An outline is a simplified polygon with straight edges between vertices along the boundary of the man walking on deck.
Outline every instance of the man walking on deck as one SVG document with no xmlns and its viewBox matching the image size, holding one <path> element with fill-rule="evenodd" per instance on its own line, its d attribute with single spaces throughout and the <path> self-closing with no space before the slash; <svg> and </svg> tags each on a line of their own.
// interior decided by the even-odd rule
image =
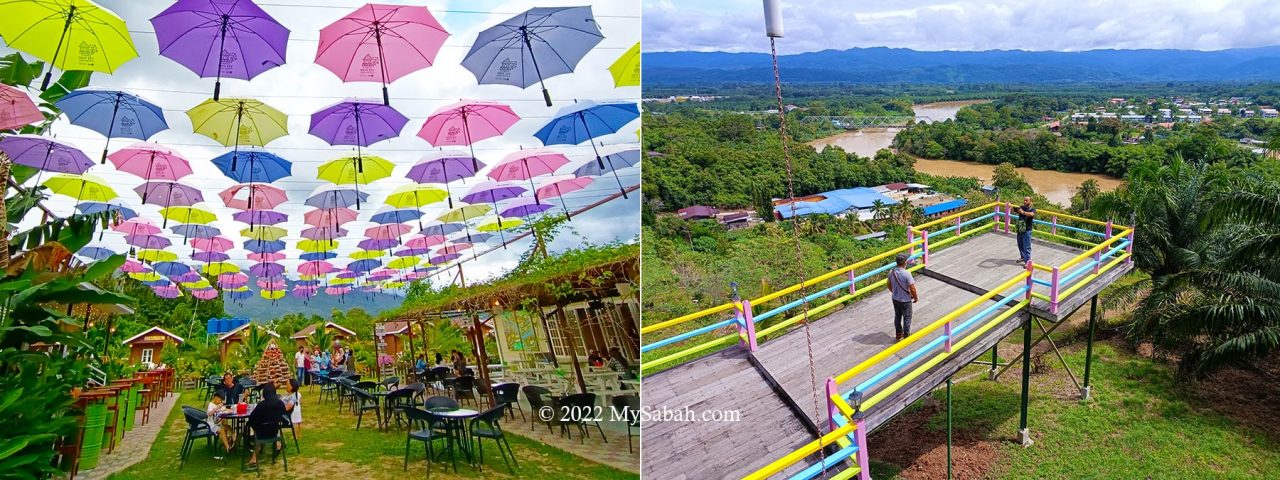
<svg viewBox="0 0 1280 480">
<path fill-rule="evenodd" d="M 1032 203 L 1030 196 L 1024 198 L 1022 205 L 1019 206 L 1018 211 L 1019 218 L 1016 226 L 1018 247 L 1021 263 L 1025 266 L 1027 262 L 1031 260 L 1031 244 L 1033 225 L 1036 210 Z"/>
<path fill-rule="evenodd" d="M 908 337 L 910 333 L 913 303 L 918 302 L 918 295 L 913 277 L 907 269 L 907 265 L 909 257 L 906 253 L 901 253 L 896 256 L 896 267 L 889 271 L 887 285 L 890 292 L 894 311 L 895 341 Z"/>
</svg>

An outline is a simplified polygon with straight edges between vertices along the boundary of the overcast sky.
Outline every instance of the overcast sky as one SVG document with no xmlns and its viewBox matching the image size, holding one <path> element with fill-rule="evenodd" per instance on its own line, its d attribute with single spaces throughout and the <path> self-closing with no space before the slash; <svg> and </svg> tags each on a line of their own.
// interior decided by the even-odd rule
<svg viewBox="0 0 1280 480">
<path fill-rule="evenodd" d="M 391 104 L 411 119 L 400 137 L 373 145 L 363 151 L 392 160 L 397 165 L 394 176 L 360 188 L 373 195 L 360 212 L 362 221 L 370 217 L 392 189 L 410 182 L 403 177 L 415 161 L 434 148 L 415 135 L 428 115 L 440 107 L 464 99 L 490 100 L 508 103 L 523 118 L 502 137 L 477 143 L 476 155 L 490 166 L 518 148 L 541 147 L 532 134 L 557 112 L 577 99 L 638 101 L 639 87 L 615 88 L 607 67 L 640 38 L 639 4 L 627 1 L 598 2 L 592 8 L 606 38 L 582 60 L 575 72 L 545 81 L 556 104 L 546 108 L 537 85 L 524 90 L 506 85 L 477 85 L 475 77 L 459 64 L 480 30 L 535 6 L 581 5 L 585 2 L 560 0 L 456 1 L 429 0 L 426 4 L 450 33 L 433 66 L 400 79 L 390 86 Z M 294 248 L 303 228 L 304 198 L 322 183 L 315 178 L 320 163 L 355 152 L 349 147 L 333 147 L 307 133 L 310 113 L 348 97 L 381 98 L 380 84 L 365 83 L 344 84 L 331 72 L 313 63 L 320 29 L 365 3 L 357 0 L 308 1 L 304 0 L 262 0 L 257 3 L 291 31 L 286 65 L 268 71 L 250 81 L 223 80 L 222 97 L 255 97 L 289 115 L 290 135 L 271 142 L 266 149 L 293 162 L 293 176 L 274 183 L 288 191 L 290 202 L 276 209 L 290 215 L 287 255 L 294 259 L 301 253 Z M 163 107 L 170 127 L 150 140 L 176 149 L 193 163 L 195 174 L 181 181 L 201 189 L 206 200 L 202 205 L 218 213 L 219 221 L 213 224 L 238 243 L 245 239 L 237 234 L 245 225 L 231 220 L 232 210 L 224 207 L 217 193 L 233 184 L 209 160 L 230 150 L 203 136 L 194 134 L 185 111 L 212 96 L 214 79 L 203 79 L 159 53 L 149 19 L 172 3 L 167 1 L 97 0 L 126 19 L 140 56 L 110 75 L 96 74 L 92 85 L 131 91 Z M 618 240 L 629 241 L 639 233 L 639 205 L 634 194 L 630 200 L 616 200 L 572 220 L 578 235 L 564 234 L 551 246 L 555 251 L 589 242 L 598 244 Z M 476 281 L 513 268 L 519 253 L 529 245 L 529 239 L 465 265 L 468 282 Z M 62 122 L 53 128 L 54 136 L 82 148 L 96 162 L 105 143 L 101 134 Z M 131 191 L 142 179 L 114 170 L 110 163 L 93 167 L 89 172 L 108 180 L 126 203 L 139 208 L 140 199 Z M 619 189 L 611 176 L 566 197 L 569 210 L 600 200 Z M 334 263 L 341 268 L 371 222 L 361 221 L 344 225 L 353 234 L 344 242 Z M 637 146 L 638 120 L 618 133 L 598 139 L 605 144 Z M 592 157 L 590 145 L 556 146 L 579 165 Z M 72 212 L 74 201 L 60 196 L 47 203 L 57 214 Z M 639 180 L 639 167 L 619 171 L 624 184 L 635 185 Z M 122 236 L 108 234 L 103 245 L 124 251 Z M 465 184 L 452 183 L 456 200 L 476 181 L 468 179 Z M 142 214 L 159 222 L 158 206 L 140 206 Z M 444 212 L 444 202 L 425 208 L 429 220 Z M 244 249 L 230 252 L 239 265 L 248 266 Z M 379 3 L 423 5 L 423 1 L 383 0 Z M 113 151 L 134 141 L 118 138 L 110 144 Z M 300 261 L 282 261 L 292 273 Z M 28 227 L 40 219 L 34 214 L 24 222 Z M 12 52 L 0 41 L 0 55 Z M 178 245 L 181 237 L 170 234 Z"/>
<path fill-rule="evenodd" d="M 783 9 L 786 37 L 777 43 L 781 53 L 882 46 L 929 50 L 974 50 L 1007 49 L 1075 51 L 1094 49 L 1188 49 L 1209 50 L 1280 45 L 1280 10 L 1274 0 L 1073 0 L 1069 1 L 989 0 L 898 0 L 894 1 L 784 0 Z M 764 34 L 762 1 L 758 0 L 643 0 L 645 51 L 695 50 L 700 51 L 767 52 L 770 46 Z"/>
</svg>

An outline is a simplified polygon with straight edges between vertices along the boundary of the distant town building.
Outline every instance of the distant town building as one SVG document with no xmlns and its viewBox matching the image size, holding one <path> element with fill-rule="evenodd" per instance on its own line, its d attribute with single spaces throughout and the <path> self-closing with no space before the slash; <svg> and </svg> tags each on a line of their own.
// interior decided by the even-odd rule
<svg viewBox="0 0 1280 480">
<path fill-rule="evenodd" d="M 717 221 L 731 230 L 748 226 L 748 221 L 750 217 L 750 212 L 736 212 L 720 216 Z"/>
<path fill-rule="evenodd" d="M 869 217 L 874 204 L 878 201 L 886 206 L 895 204 L 899 202 L 871 188 L 863 187 L 835 190 L 798 199 L 793 203 L 788 199 L 775 201 L 775 214 L 781 219 L 787 219 L 792 217 L 794 211 L 794 216 L 802 216 L 816 214 L 841 215 L 846 214 L 858 214 L 860 218 Z"/>
<path fill-rule="evenodd" d="M 1261 108 L 1261 117 L 1266 118 L 1280 118 L 1280 113 L 1274 108 Z"/>
<path fill-rule="evenodd" d="M 922 208 L 923 214 L 927 217 L 931 218 L 945 216 L 962 208 L 967 204 L 967 200 L 963 199 L 956 199 L 944 202 Z"/>
<path fill-rule="evenodd" d="M 717 211 L 714 207 L 699 205 L 694 205 L 677 210 L 677 214 L 680 218 L 685 220 L 706 219 L 712 218 L 716 215 Z"/>
</svg>

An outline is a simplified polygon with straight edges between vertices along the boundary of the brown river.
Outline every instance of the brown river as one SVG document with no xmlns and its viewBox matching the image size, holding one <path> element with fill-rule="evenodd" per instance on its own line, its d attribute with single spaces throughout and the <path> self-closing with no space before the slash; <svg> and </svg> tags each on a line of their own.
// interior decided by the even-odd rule
<svg viewBox="0 0 1280 480">
<path fill-rule="evenodd" d="M 1104 175 L 1077 173 L 1068 173 L 1049 170 L 1036 170 L 1020 166 L 1020 171 L 1035 191 L 1043 195 L 1051 201 L 1065 206 L 1069 204 L 1076 188 L 1085 180 L 1091 178 L 1095 179 L 1103 191 L 1113 190 L 1120 185 L 1121 179 Z M 890 147 L 895 136 L 902 128 L 868 128 L 840 134 L 810 142 L 817 150 L 829 145 L 835 145 L 861 156 L 873 157 L 878 150 Z M 933 175 L 948 176 L 975 177 L 986 183 L 990 182 L 994 166 L 980 163 L 948 160 L 917 159 L 915 166 L 917 171 Z M 982 101 L 958 101 L 913 105 L 917 116 L 927 116 L 933 121 L 942 121 L 955 118 L 956 112 L 961 108 Z"/>
</svg>

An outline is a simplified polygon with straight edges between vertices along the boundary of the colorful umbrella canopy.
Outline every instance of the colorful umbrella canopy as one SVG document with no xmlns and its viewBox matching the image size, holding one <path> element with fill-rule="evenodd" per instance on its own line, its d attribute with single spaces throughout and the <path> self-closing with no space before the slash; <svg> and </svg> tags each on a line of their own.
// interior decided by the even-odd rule
<svg viewBox="0 0 1280 480">
<path fill-rule="evenodd" d="M 191 243 L 194 249 L 218 252 L 224 252 L 234 247 L 233 242 L 228 238 L 220 236 L 216 236 L 208 238 L 199 238 L 193 239 Z"/>
<path fill-rule="evenodd" d="M 536 199 L 530 198 L 518 198 L 504 205 L 499 213 L 504 217 L 527 217 L 538 214 L 555 207 L 551 204 L 539 203 Z"/>
<path fill-rule="evenodd" d="M 473 154 L 469 155 L 463 152 L 448 151 L 430 152 L 419 160 L 408 172 L 407 178 L 418 183 L 439 183 L 444 184 L 449 208 L 454 208 L 448 184 L 449 182 L 474 176 L 479 169 L 486 166 L 475 158 Z"/>
<path fill-rule="evenodd" d="M 365 239 L 360 241 L 357 245 L 360 248 L 368 250 L 379 250 L 388 249 L 400 245 L 399 240 L 393 239 Z"/>
<path fill-rule="evenodd" d="M 405 241 L 405 246 L 413 248 L 427 248 L 445 243 L 447 239 L 442 235 L 417 235 Z"/>
<path fill-rule="evenodd" d="M 345 82 L 380 82 L 383 86 L 384 104 L 390 104 L 386 85 L 408 74 L 432 65 L 439 50 L 449 34 L 425 6 L 411 6 L 367 4 L 322 29 L 315 62 L 334 73 Z"/>
<path fill-rule="evenodd" d="M 405 224 L 394 224 L 380 225 L 367 228 L 364 233 L 367 238 L 376 239 L 397 239 L 409 233 L 413 229 Z"/>
<path fill-rule="evenodd" d="M 278 240 L 260 240 L 257 239 L 244 242 L 244 248 L 251 252 L 263 253 L 272 252 L 278 252 L 286 248 L 285 242 Z"/>
<path fill-rule="evenodd" d="M 138 251 L 135 257 L 140 260 L 150 262 L 176 261 L 177 257 L 175 253 L 163 250 L 149 249 L 144 249 Z"/>
<path fill-rule="evenodd" d="M 125 235 L 126 244 L 145 249 L 164 249 L 172 246 L 172 241 L 166 237 L 158 235 Z"/>
<path fill-rule="evenodd" d="M 313 275 L 323 275 L 332 272 L 335 268 L 332 264 L 326 261 L 309 261 L 302 264 L 298 267 L 298 271 L 300 274 Z"/>
<path fill-rule="evenodd" d="M 198 251 L 198 252 L 191 254 L 191 259 L 195 261 L 209 263 L 227 261 L 231 258 L 229 255 L 225 253 L 212 251 Z M 203 239 L 192 239 L 192 242 Z"/>
<path fill-rule="evenodd" d="M 286 229 L 273 226 L 260 225 L 241 230 L 239 233 L 245 237 L 253 240 L 276 241 L 285 237 L 289 234 Z"/>
<path fill-rule="evenodd" d="M 216 289 L 210 288 L 205 288 L 203 289 L 195 289 L 190 292 L 192 296 L 198 299 L 203 300 L 211 300 L 218 297 L 219 293 Z"/>
<path fill-rule="evenodd" d="M 249 280 L 248 276 L 241 273 L 228 273 L 224 274 L 217 275 L 217 282 L 221 288 L 234 288 L 245 285 Z"/>
<path fill-rule="evenodd" d="M 236 221 L 253 225 L 274 225 L 288 221 L 288 216 L 283 213 L 271 210 L 244 210 L 234 214 L 232 218 Z"/>
<path fill-rule="evenodd" d="M 287 258 L 286 254 L 275 252 L 264 252 L 262 253 L 250 253 L 247 257 L 248 259 L 259 263 L 279 262 Z"/>
<path fill-rule="evenodd" d="M 425 255 L 429 253 L 429 249 L 425 248 L 406 248 L 398 250 L 393 254 L 396 256 L 416 256 Z"/>
<path fill-rule="evenodd" d="M 251 266 L 249 272 L 254 275 L 264 277 L 269 277 L 281 275 L 286 271 L 282 264 L 274 263 L 259 263 Z M 281 286 L 275 288 L 283 288 L 283 281 L 280 281 Z"/>
<path fill-rule="evenodd" d="M 0 17 L 0 35 L 9 47 L 26 52 L 64 71 L 73 70 L 111 73 L 122 64 L 136 57 L 137 53 L 124 20 L 112 12 L 88 0 L 18 0 L 4 2 L 4 15 Z M 52 77 L 52 67 L 45 74 L 41 89 L 47 89 Z"/>
<path fill-rule="evenodd" d="M 493 203 L 518 197 L 529 190 L 525 188 L 515 185 L 489 181 L 485 181 L 474 185 L 462 199 L 465 202 L 474 204 L 481 203 Z"/>
<path fill-rule="evenodd" d="M 324 291 L 327 295 L 343 295 L 350 292 L 352 288 L 343 286 L 342 287 L 336 286 L 326 287 Z"/>
<path fill-rule="evenodd" d="M 389 261 L 386 266 L 393 269 L 400 269 L 411 268 L 421 263 L 421 258 L 417 256 L 404 256 Z M 392 273 L 388 271 L 377 272 L 382 273 L 389 277 Z M 374 279 L 372 275 L 369 279 Z"/>
<path fill-rule="evenodd" d="M 318 208 L 304 213 L 304 223 L 317 227 L 325 227 L 329 226 L 336 227 L 357 219 L 358 213 L 354 210 L 347 208 Z"/>
<path fill-rule="evenodd" d="M 276 290 L 260 290 L 259 293 L 262 298 L 270 300 L 278 300 L 284 297 L 286 293 L 283 289 L 278 289 Z"/>
<path fill-rule="evenodd" d="M 301 232 L 301 236 L 306 239 L 319 240 L 334 239 L 347 236 L 349 233 L 345 228 L 327 226 L 325 227 L 310 227 L 305 229 Z"/>
<path fill-rule="evenodd" d="M 435 253 L 440 254 L 453 254 L 473 248 L 470 243 L 458 243 L 456 244 L 451 244 L 443 247 L 436 250 Z"/>
<path fill-rule="evenodd" d="M 225 292 L 226 298 L 235 301 L 242 301 L 253 295 L 246 287 L 241 287 L 245 290 L 231 290 Z"/>
<path fill-rule="evenodd" d="M 185 264 L 177 262 L 156 262 L 153 266 L 154 271 L 162 275 L 171 277 L 184 274 L 191 271 L 191 267 Z"/>
<path fill-rule="evenodd" d="M 219 195 L 227 207 L 243 210 L 268 209 L 275 208 L 288 200 L 286 193 L 283 189 L 266 184 L 256 183 L 234 185 L 222 191 Z"/>
<path fill-rule="evenodd" d="M 188 224 L 207 224 L 217 220 L 216 215 L 211 211 L 200 207 L 192 206 L 175 206 L 163 208 L 160 211 L 162 218 Z"/>
<path fill-rule="evenodd" d="M 622 54 L 609 68 L 616 87 L 640 86 L 641 72 L 641 65 L 640 44 L 638 41 L 635 45 Z"/>
<path fill-rule="evenodd" d="M 202 192 L 194 187 L 175 181 L 149 181 L 138 186 L 133 189 L 141 198 L 143 204 L 152 204 L 165 208 L 173 206 L 190 206 L 204 200 Z"/>
<path fill-rule="evenodd" d="M 127 235 L 157 235 L 162 233 L 162 229 L 154 225 L 151 221 L 141 217 L 137 217 L 122 222 L 111 227 L 111 230 Z"/>
<path fill-rule="evenodd" d="M 211 238 L 220 235 L 221 231 L 216 227 L 207 225 L 193 224 L 184 224 L 173 227 L 169 227 L 171 231 L 184 237 L 184 244 L 186 239 L 193 239 Z"/>
<path fill-rule="evenodd" d="M 384 251 L 380 250 L 358 250 L 349 255 L 350 258 L 359 260 L 366 259 L 372 259 L 381 258 L 386 255 Z"/>
<path fill-rule="evenodd" d="M 78 203 L 85 200 L 96 202 L 107 202 L 117 197 L 116 192 L 101 178 L 88 174 L 75 175 L 69 174 L 62 174 L 46 180 L 43 184 L 51 193 L 75 198 Z"/>
<path fill-rule="evenodd" d="M 220 275 L 228 273 L 240 273 L 240 268 L 234 264 L 227 262 L 208 263 L 202 269 L 205 274 L 214 275 Z"/>
<path fill-rule="evenodd" d="M 430 116 L 419 131 L 417 135 L 435 146 L 456 145 L 467 145 L 470 149 L 472 166 L 471 173 L 477 172 L 482 166 L 475 157 L 474 143 L 488 138 L 501 136 L 520 119 L 508 105 L 494 102 L 465 101 L 443 107 Z"/>
<path fill-rule="evenodd" d="M 573 171 L 574 175 L 581 177 L 594 176 L 601 176 L 608 172 L 612 172 L 617 170 L 634 166 L 640 163 L 642 155 L 639 149 L 632 147 L 615 147 L 611 149 L 605 149 L 606 153 L 601 156 L 603 163 L 603 167 L 597 162 L 590 161 L 585 163 Z"/>
<path fill-rule="evenodd" d="M 160 53 L 186 67 L 202 78 L 216 77 L 213 99 L 219 100 L 220 82 L 223 77 L 248 80 L 267 70 L 284 64 L 289 31 L 251 0 L 179 0 L 151 19 L 157 38 Z"/>
<path fill-rule="evenodd" d="M 291 176 L 292 163 L 274 154 L 253 148 L 225 153 L 211 160 L 228 178 L 240 183 L 247 183 L 260 182 L 269 183 Z"/>
<path fill-rule="evenodd" d="M 522 150 L 509 154 L 489 171 L 488 176 L 495 181 L 527 180 L 535 194 L 535 200 L 537 200 L 536 188 L 533 179 L 538 176 L 554 173 L 558 169 L 569 163 L 569 159 L 562 153 L 544 149 L 534 149 L 532 150 Z"/>
<path fill-rule="evenodd" d="M 347 269 L 353 272 L 365 272 L 379 267 L 383 264 L 380 260 L 374 259 L 364 259 L 355 261 L 348 264 Z"/>
<path fill-rule="evenodd" d="M 87 87 L 70 92 L 55 103 L 72 124 L 98 132 L 107 138 L 101 161 L 106 162 L 110 140 L 114 137 L 122 137 L 143 140 L 169 128 L 161 107 L 128 92 Z"/>
<path fill-rule="evenodd" d="M 439 265 L 444 264 L 462 257 L 462 254 L 454 254 L 450 254 L 438 255 L 434 256 L 429 259 L 429 263 L 435 265 Z"/>
<path fill-rule="evenodd" d="M 499 218 L 495 217 L 491 219 L 482 221 L 477 228 L 478 231 L 483 232 L 490 232 L 511 229 L 523 224 L 523 221 L 518 219 L 508 219 L 504 221 Z"/>
<path fill-rule="evenodd" d="M 114 200 L 109 202 L 83 202 L 76 206 L 77 210 L 86 215 L 91 215 L 106 212 L 116 212 L 123 221 L 138 216 L 136 211 L 124 205 L 118 201 Z"/>
<path fill-rule="evenodd" d="M 359 193 L 359 185 L 368 183 L 390 176 L 394 168 L 394 164 L 384 158 L 375 156 L 358 156 L 335 159 L 320 165 L 318 169 L 317 178 L 339 185 L 348 184 L 354 184 L 356 192 Z M 361 207 L 362 198 L 357 194 L 355 205 L 357 210 Z"/>
<path fill-rule="evenodd" d="M 360 147 L 366 147 L 378 142 L 397 137 L 409 119 L 390 106 L 378 103 L 374 100 L 360 99 L 348 99 L 324 108 L 312 114 L 309 133 L 325 141 L 331 145 L 346 145 Z"/>
<path fill-rule="evenodd" d="M 604 38 L 592 15 L 591 7 L 541 7 L 531 9 L 480 32 L 461 64 L 475 75 L 479 84 L 503 84 L 526 88 L 536 82 L 542 84 L 544 79 L 572 72 L 581 59 Z M 552 105 L 549 92 L 543 84 L 542 90 L 547 107 Z"/>
<path fill-rule="evenodd" d="M 137 142 L 107 156 L 117 170 L 135 175 L 146 181 L 157 180 L 175 181 L 193 173 L 190 162 L 175 151 L 162 145 L 146 142 Z"/>
<path fill-rule="evenodd" d="M 339 185 L 322 185 L 313 191 L 311 195 L 305 200 L 304 204 L 320 209 L 324 209 L 347 208 L 357 204 L 357 202 L 367 200 L 369 194 L 350 188 Z"/>
<path fill-rule="evenodd" d="M 16 130 L 28 125 L 47 120 L 27 93 L 15 87 L 0 83 L 0 130 Z"/>
<path fill-rule="evenodd" d="M 436 223 L 429 224 L 421 228 L 419 233 L 426 236 L 447 236 L 455 233 L 464 231 L 466 227 L 464 225 L 456 223 L 444 223 L 434 222 Z"/>
<path fill-rule="evenodd" d="M 307 239 L 298 242 L 298 249 L 299 249 L 305 252 L 312 252 L 331 251 L 335 250 L 339 247 L 339 243 L 335 240 L 313 240 Z"/>
<path fill-rule="evenodd" d="M 170 286 L 156 287 L 153 288 L 154 293 L 159 297 L 167 299 L 179 298 L 182 294 L 181 290 L 176 285 L 168 285 Z"/>
<path fill-rule="evenodd" d="M 563 109 L 550 121 L 534 134 L 546 145 L 569 144 L 579 144 L 583 142 L 590 142 L 596 157 L 597 166 L 604 172 L 605 164 L 593 139 L 605 135 L 615 133 L 629 123 L 639 118 L 640 113 L 637 104 L 628 102 L 614 102 L 598 103 L 590 101 L 583 101 Z M 625 199 L 627 194 L 615 172 L 613 174 Z"/>
<path fill-rule="evenodd" d="M 307 252 L 300 255 L 299 258 L 305 261 L 326 260 L 336 258 L 338 254 L 328 251 L 317 251 L 315 252 Z"/>
<path fill-rule="evenodd" d="M 82 174 L 95 164 L 82 152 L 76 147 L 47 138 L 34 135 L 10 135 L 0 139 L 0 150 L 14 163 L 31 167 L 44 171 L 72 174 Z"/>
<path fill-rule="evenodd" d="M 563 195 L 584 188 L 592 183 L 595 179 L 588 177 L 574 177 L 570 175 L 568 176 L 558 176 L 547 179 L 544 184 L 535 191 L 535 196 L 539 198 L 545 198 L 560 197 L 566 216 L 570 216 Z"/>
<path fill-rule="evenodd" d="M 397 188 L 387 197 L 386 204 L 397 208 L 419 208 L 442 201 L 447 197 L 448 193 L 444 190 L 430 185 L 420 184 L 408 184 Z"/>
<path fill-rule="evenodd" d="M 82 248 L 76 252 L 76 255 L 84 257 L 96 261 L 105 259 L 118 254 L 114 251 L 107 248 L 92 246 Z"/>
<path fill-rule="evenodd" d="M 381 224 L 404 223 L 420 219 L 423 215 L 421 211 L 415 208 L 398 208 L 387 205 L 384 205 L 378 209 L 376 213 L 370 218 L 370 221 Z"/>
<path fill-rule="evenodd" d="M 146 271 L 147 267 L 140 262 L 132 259 L 126 259 L 125 263 L 120 266 L 119 270 L 126 273 L 141 273 Z"/>
<path fill-rule="evenodd" d="M 219 100 L 207 100 L 186 112 L 192 123 L 194 132 L 211 138 L 224 146 L 235 147 L 230 168 L 233 172 L 238 166 L 238 148 L 242 145 L 256 146 L 261 147 L 278 138 L 287 135 L 287 115 L 258 100 L 242 98 L 226 98 Z"/>
</svg>

